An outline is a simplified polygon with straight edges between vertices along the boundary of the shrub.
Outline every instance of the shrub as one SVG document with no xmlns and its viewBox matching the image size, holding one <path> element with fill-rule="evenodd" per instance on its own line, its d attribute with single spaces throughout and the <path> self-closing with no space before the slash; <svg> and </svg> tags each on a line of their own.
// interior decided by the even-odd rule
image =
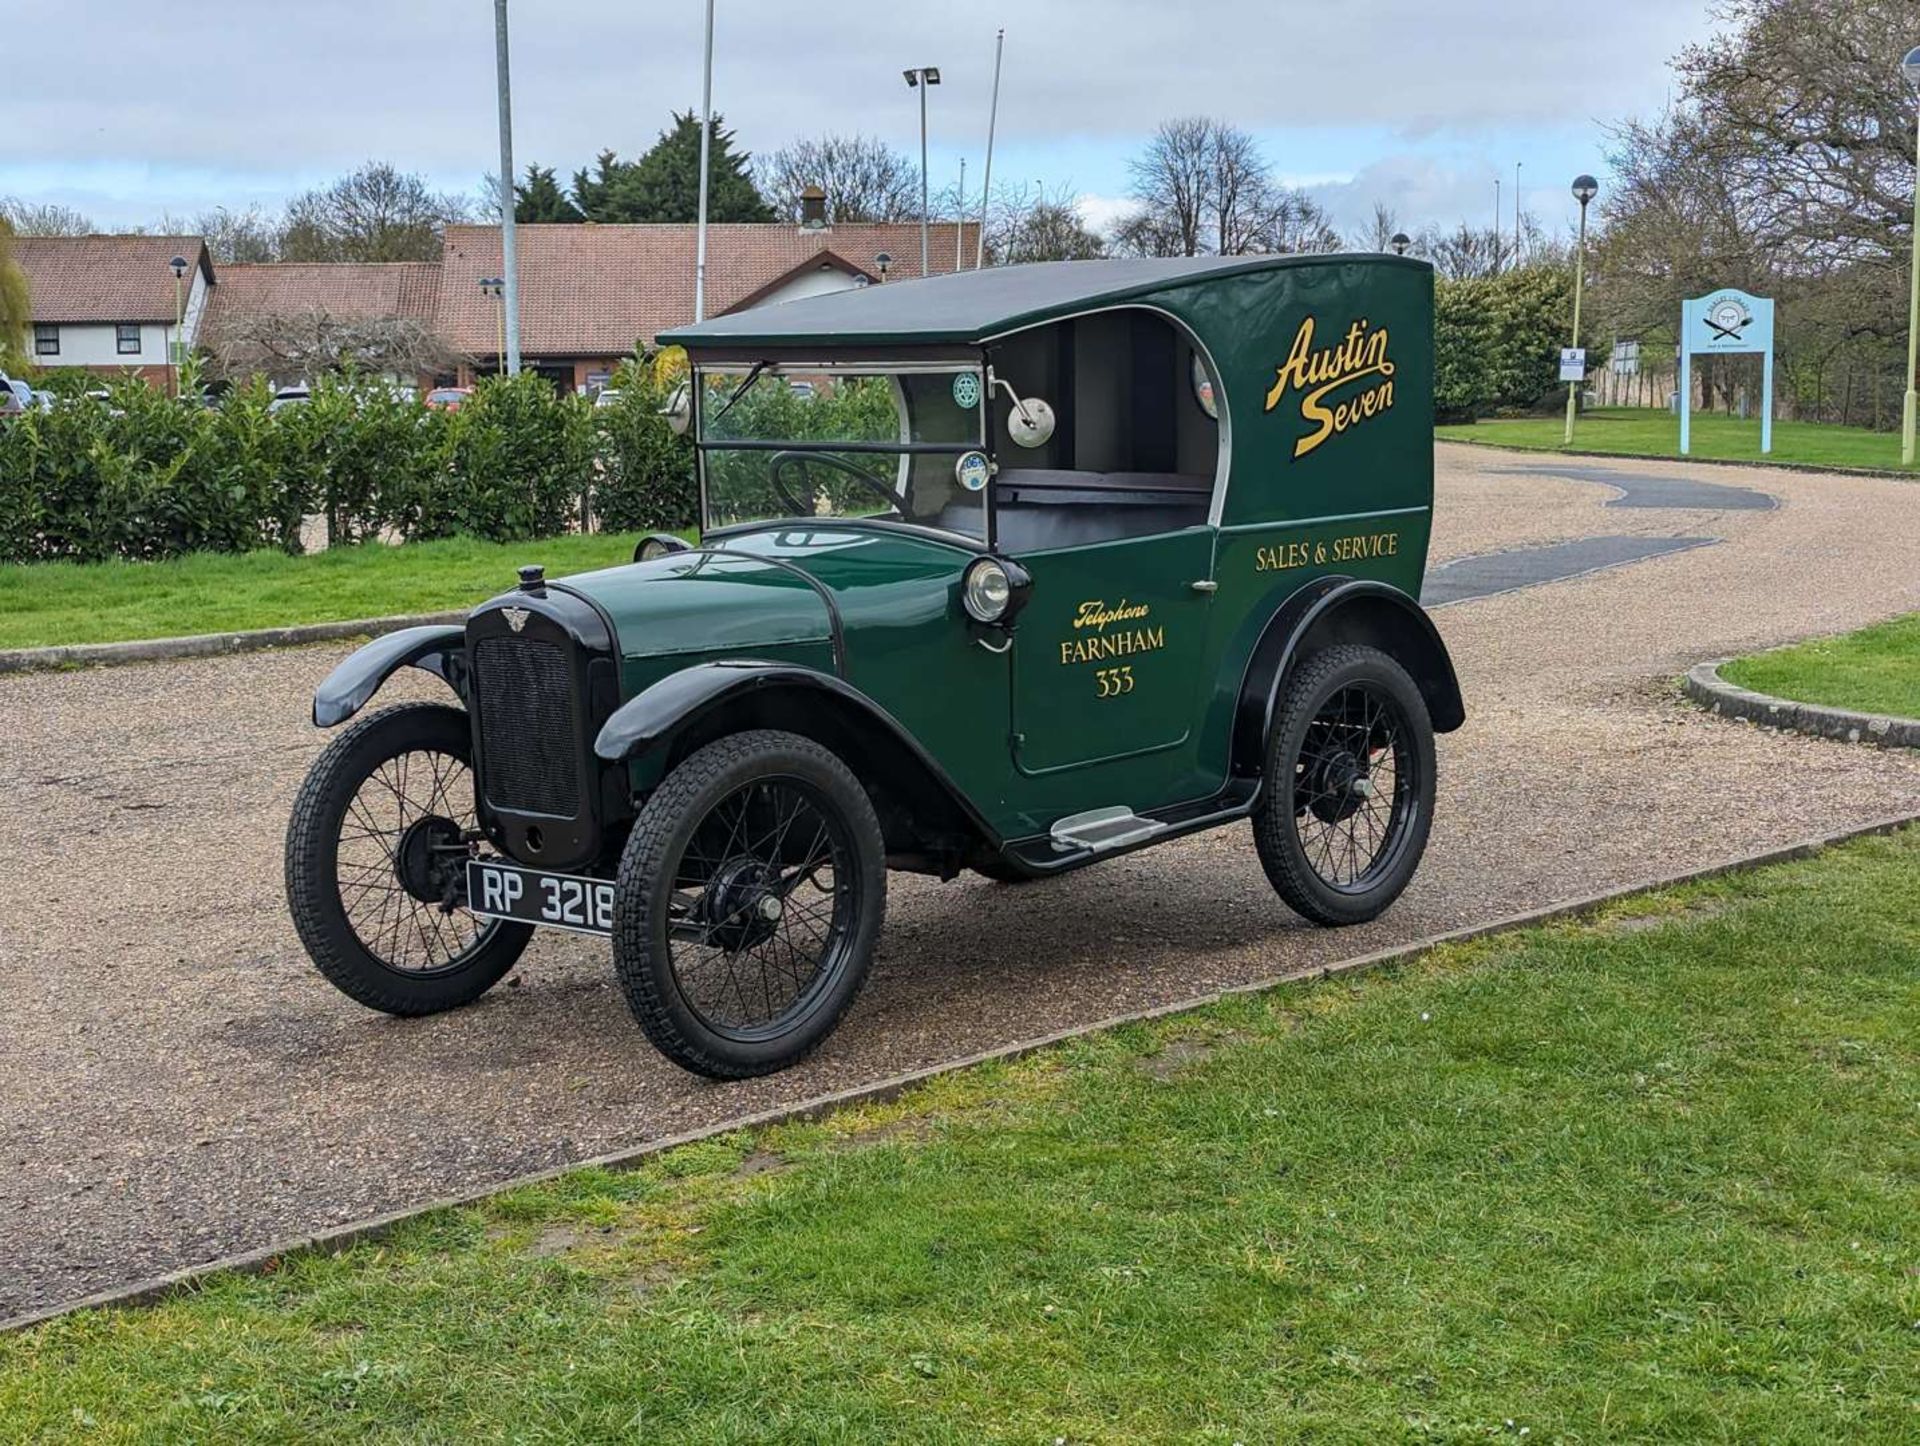
<svg viewBox="0 0 1920 1446">
<path fill-rule="evenodd" d="M 592 411 L 599 471 L 593 487 L 593 510 L 597 526 L 613 531 L 679 530 L 697 522 L 698 503 L 690 438 L 675 435 L 661 411 L 676 380 L 637 357 L 622 363 L 614 375 L 615 400 Z"/>
<path fill-rule="evenodd" d="M 404 528 L 409 538 L 440 537 L 463 533 L 498 541 L 551 536 L 571 529 L 593 477 L 593 433 L 590 402 L 572 393 L 559 393 L 541 376 L 525 371 L 520 376 L 484 378 L 459 411 L 448 416 L 448 468 L 421 488 Z"/>
<path fill-rule="evenodd" d="M 1563 266 L 1517 267 L 1498 276 L 1437 281 L 1435 308 L 1435 409 L 1441 420 L 1462 420 L 1499 408 L 1533 409 L 1558 389 L 1558 356 L 1571 331 L 1572 277 Z"/>
</svg>

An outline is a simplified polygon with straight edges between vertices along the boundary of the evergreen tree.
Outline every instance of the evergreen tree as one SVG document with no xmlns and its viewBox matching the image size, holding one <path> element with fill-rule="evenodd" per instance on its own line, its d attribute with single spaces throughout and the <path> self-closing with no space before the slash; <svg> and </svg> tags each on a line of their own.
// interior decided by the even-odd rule
<svg viewBox="0 0 1920 1446">
<path fill-rule="evenodd" d="M 573 201 L 585 219 L 598 222 L 688 223 L 697 219 L 699 180 L 700 123 L 691 111 L 674 115 L 672 127 L 662 133 L 654 145 L 635 162 L 622 162 L 611 149 L 600 153 L 593 173 L 583 168 L 574 175 Z M 752 180 L 749 154 L 733 149 L 733 137 L 717 115 L 713 122 L 710 147 L 709 220 L 716 222 L 771 222 L 775 217 Z"/>
<path fill-rule="evenodd" d="M 516 184 L 515 220 L 524 223 L 577 223 L 584 219 L 580 210 L 567 195 L 558 182 L 554 168 L 528 165 L 525 184 Z"/>
</svg>

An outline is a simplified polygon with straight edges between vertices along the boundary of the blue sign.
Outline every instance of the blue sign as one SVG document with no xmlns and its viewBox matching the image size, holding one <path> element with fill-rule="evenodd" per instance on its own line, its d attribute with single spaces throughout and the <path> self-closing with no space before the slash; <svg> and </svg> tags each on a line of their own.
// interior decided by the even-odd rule
<svg viewBox="0 0 1920 1446">
<path fill-rule="evenodd" d="M 1737 289 L 1725 289 L 1682 302 L 1679 393 L 1680 413 L 1680 454 L 1690 454 L 1691 359 L 1694 354 L 1729 354 L 1762 353 L 1763 357 L 1763 404 L 1761 412 L 1761 453 L 1770 454 L 1773 388 L 1774 302 Z"/>
</svg>

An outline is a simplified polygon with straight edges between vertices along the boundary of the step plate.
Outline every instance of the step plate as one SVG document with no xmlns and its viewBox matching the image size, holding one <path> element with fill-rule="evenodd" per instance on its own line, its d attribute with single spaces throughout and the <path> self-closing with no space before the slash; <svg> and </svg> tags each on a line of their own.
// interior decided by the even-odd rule
<svg viewBox="0 0 1920 1446">
<path fill-rule="evenodd" d="M 1049 832 L 1056 849 L 1100 851 L 1137 842 L 1166 829 L 1168 825 L 1160 821 L 1141 817 L 1122 806 L 1089 811 L 1060 820 Z"/>
</svg>

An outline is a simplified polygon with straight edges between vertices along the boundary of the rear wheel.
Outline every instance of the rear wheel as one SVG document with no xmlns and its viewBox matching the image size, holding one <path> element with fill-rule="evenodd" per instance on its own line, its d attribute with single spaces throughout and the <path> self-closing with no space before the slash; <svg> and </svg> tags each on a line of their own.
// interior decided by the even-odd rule
<svg viewBox="0 0 1920 1446">
<path fill-rule="evenodd" d="M 1319 925 L 1345 925 L 1379 917 L 1403 891 L 1420 862 L 1430 830 L 1435 788 L 1435 751 L 1431 718 L 1416 684 L 1393 658 L 1370 646 L 1342 645 L 1308 655 L 1286 677 L 1274 722 L 1265 791 L 1252 819 L 1257 852 L 1271 884 L 1291 908 Z"/>
<path fill-rule="evenodd" d="M 615 888 L 613 958 L 631 1009 L 652 1042 L 677 1065 L 708 1077 L 734 1079 L 770 1073 L 794 1064 L 831 1032 L 864 983 L 885 908 L 885 854 L 879 826 L 864 788 L 835 754 L 802 736 L 753 730 L 712 743 L 679 764 L 643 806 L 623 853 Z"/>
<path fill-rule="evenodd" d="M 313 765 L 295 801 L 285 844 L 285 884 L 294 925 L 313 962 L 336 987 L 366 1006 L 400 1016 L 436 1013 L 477 999 L 516 963 L 533 931 L 530 925 L 477 918 L 462 909 L 468 840 L 476 836 L 469 722 L 465 712 L 437 704 L 405 704 L 367 715 L 335 739 Z"/>
</svg>

